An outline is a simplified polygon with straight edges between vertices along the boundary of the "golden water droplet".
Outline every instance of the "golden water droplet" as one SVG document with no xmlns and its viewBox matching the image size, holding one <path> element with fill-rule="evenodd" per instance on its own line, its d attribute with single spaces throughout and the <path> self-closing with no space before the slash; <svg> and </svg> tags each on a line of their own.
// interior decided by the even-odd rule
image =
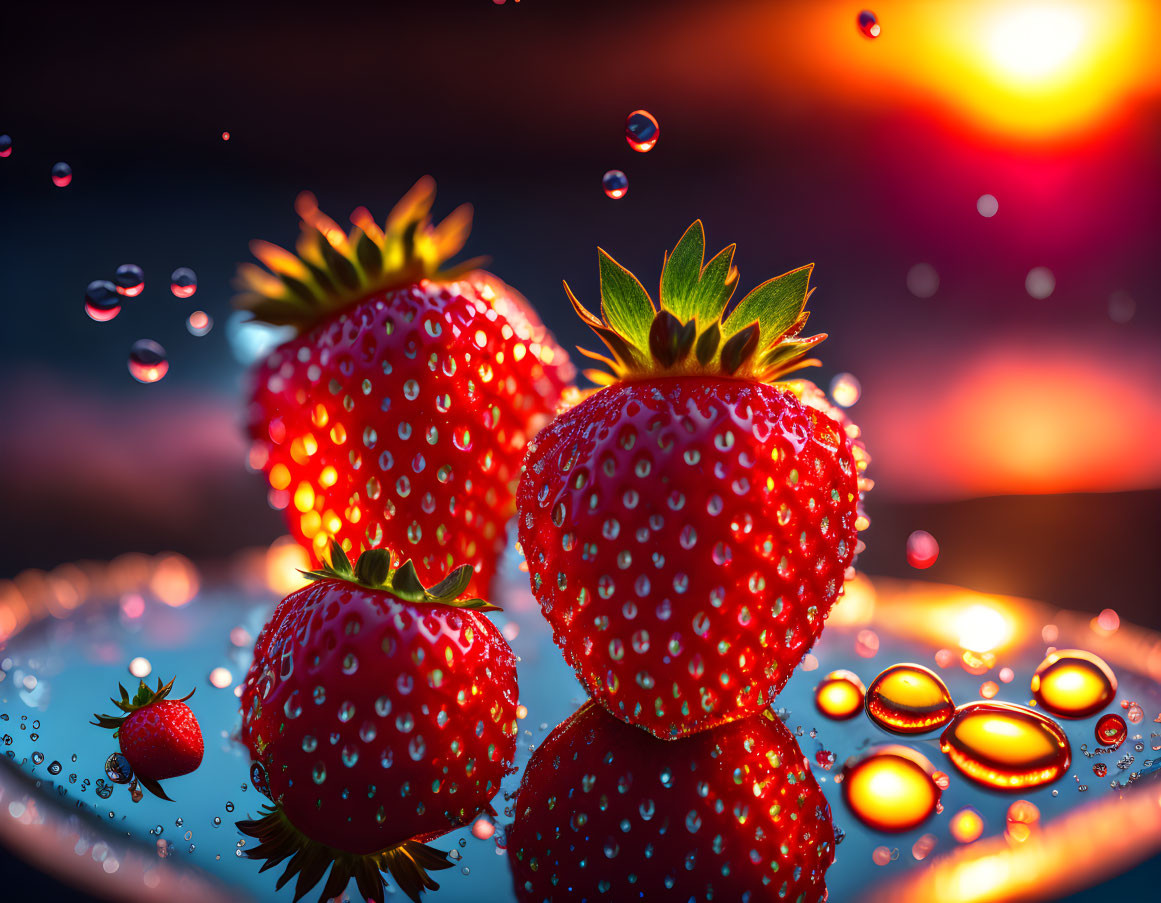
<svg viewBox="0 0 1161 903">
<path fill-rule="evenodd" d="M 918 664 L 902 663 L 888 667 L 873 679 L 866 693 L 865 702 L 867 714 L 876 725 L 890 732 L 904 734 L 925 733 L 939 728 L 948 723 L 955 710 L 948 688 L 934 672 Z"/>
<path fill-rule="evenodd" d="M 941 749 L 964 775 L 981 784 L 998 789 L 1015 790 L 1051 783 L 1064 773 L 1071 761 L 1070 745 L 1062 729 L 1049 718 L 1033 710 L 1012 704 L 995 702 L 975 702 L 960 707 L 939 739 Z"/>
<path fill-rule="evenodd" d="M 1017 800 L 1011 804 L 1007 812 L 1005 838 L 1011 844 L 1024 843 L 1038 829 L 1041 815 L 1038 807 L 1030 801 L 1024 800 Z"/>
<path fill-rule="evenodd" d="M 1116 677 L 1106 662 L 1094 654 L 1082 650 L 1064 649 L 1052 651 L 1037 668 L 1030 683 L 1033 696 L 1039 705 L 1058 716 L 1069 718 L 1085 718 L 1105 707 L 1115 696 L 1117 685 Z"/>
<path fill-rule="evenodd" d="M 864 757 L 844 768 L 842 785 L 844 800 L 853 813 L 865 824 L 876 830 L 895 832 L 907 831 L 919 825 L 935 811 L 941 792 L 934 781 L 935 767 L 920 753 L 899 744 L 876 748 Z"/>
<path fill-rule="evenodd" d="M 859 677 L 852 672 L 845 670 L 838 670 L 829 673 L 815 690 L 815 700 L 817 708 L 825 715 L 836 720 L 844 720 L 855 716 L 863 707 L 865 688 Z"/>
<path fill-rule="evenodd" d="M 978 811 L 970 807 L 965 807 L 953 815 L 949 823 L 949 831 L 956 840 L 961 843 L 971 843 L 978 839 L 983 831 L 983 820 Z"/>
</svg>

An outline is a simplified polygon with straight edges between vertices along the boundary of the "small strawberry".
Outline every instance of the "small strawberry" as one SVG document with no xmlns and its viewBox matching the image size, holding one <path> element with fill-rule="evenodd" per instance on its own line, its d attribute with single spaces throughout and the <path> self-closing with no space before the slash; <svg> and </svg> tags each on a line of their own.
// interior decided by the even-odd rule
<svg viewBox="0 0 1161 903">
<path fill-rule="evenodd" d="M 704 265 L 704 232 L 696 221 L 664 261 L 658 311 L 638 279 L 600 250 L 602 318 L 588 312 L 564 286 L 577 312 L 608 346 L 611 357 L 584 352 L 610 368 L 585 374 L 605 386 L 562 414 L 530 444 L 518 493 L 518 530 L 535 593 L 563 652 L 594 699 L 614 714 L 665 739 L 755 714 L 770 703 L 818 636 L 856 552 L 860 475 L 868 460 L 849 429 L 827 414 L 810 383 L 777 383 L 786 374 L 814 363 L 805 356 L 825 335 L 802 338 L 810 265 L 762 283 L 724 315 L 737 280 L 730 246 Z"/>
<path fill-rule="evenodd" d="M 621 722 L 590 702 L 557 728 L 534 753 L 521 782 L 507 842 L 517 899 L 523 903 L 550 901 L 639 900 L 657 901 L 777 899 L 815 903 L 826 898 L 825 873 L 834 858 L 835 837 L 830 808 L 792 735 L 780 721 L 766 714 L 672 742 L 663 742 Z"/>
<path fill-rule="evenodd" d="M 275 802 L 258 820 L 238 822 L 238 829 L 262 842 L 245 853 L 272 866 L 293 855 L 277 887 L 297 875 L 296 900 L 318 883 L 331 866 L 321 899 L 338 896 L 353 877 L 364 897 L 382 902 L 385 870 L 413 901 L 426 889 L 438 888 L 426 871 L 452 867 L 445 854 L 423 843 L 466 823 L 489 807 L 515 757 L 517 690 L 515 656 L 493 624 L 481 612 L 495 608 L 477 599 L 459 599 L 471 580 L 471 566 L 462 566 L 438 584 L 425 589 L 410 561 L 394 570 L 388 550 L 365 551 L 353 568 L 341 547 L 333 542 L 330 565 L 310 574 L 317 581 L 283 599 L 258 637 L 242 696 L 242 737 L 255 764 L 256 785 Z"/>
<path fill-rule="evenodd" d="M 291 531 L 320 561 L 333 537 L 349 552 L 362 548 L 392 548 L 411 557 L 421 580 L 435 582 L 456 563 L 470 563 L 476 573 L 471 589 L 486 593 L 514 506 L 514 488 L 527 439 L 552 415 L 573 373 L 567 354 L 555 343 L 523 296 L 470 261 L 442 271 L 441 264 L 463 246 L 470 228 L 471 208 L 463 205 L 436 227 L 429 220 L 435 184 L 425 177 L 401 200 L 381 229 L 364 208 L 354 211 L 349 235 L 319 211 L 313 195 L 301 195 L 296 206 L 303 221 L 297 256 L 266 242 L 252 242 L 252 251 L 272 272 L 247 263 L 240 268 L 238 305 L 266 323 L 297 326 L 300 335 L 276 349 L 255 369 L 249 419 L 254 448 L 251 459 L 262 466 L 278 503 L 285 506 Z"/>
<path fill-rule="evenodd" d="M 192 697 L 194 690 L 179 700 L 168 700 L 174 680 L 163 685 L 159 678 L 156 689 L 152 689 L 142 680 L 135 695 L 131 698 L 124 686 L 119 685 L 121 699 L 111 698 L 112 703 L 124 714 L 114 715 L 95 714 L 94 725 L 114 730 L 114 735 L 139 784 L 160 798 L 170 800 L 160 786 L 159 781 L 191 773 L 200 766 L 204 752 L 203 737 L 196 717 L 184 701 Z"/>
</svg>

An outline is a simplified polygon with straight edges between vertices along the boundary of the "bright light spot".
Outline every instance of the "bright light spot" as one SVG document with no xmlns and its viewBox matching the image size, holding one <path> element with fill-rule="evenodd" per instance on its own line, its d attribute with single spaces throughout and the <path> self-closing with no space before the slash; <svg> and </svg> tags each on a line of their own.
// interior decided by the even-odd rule
<svg viewBox="0 0 1161 903">
<path fill-rule="evenodd" d="M 1007 643 L 1012 633 L 1012 628 L 1005 616 L 995 609 L 987 606 L 977 604 L 970 606 L 959 614 L 955 621 L 955 627 L 960 647 L 978 653 L 986 653 Z"/>
<path fill-rule="evenodd" d="M 992 218 L 998 211 L 998 200 L 992 194 L 984 194 L 979 197 L 976 205 L 978 213 L 985 218 Z"/>
<path fill-rule="evenodd" d="M 134 677 L 139 678 L 145 678 L 151 673 L 152 669 L 150 661 L 144 657 L 138 656 L 131 660 L 128 667 L 129 673 Z"/>
<path fill-rule="evenodd" d="M 1056 284 L 1054 274 L 1047 267 L 1034 267 L 1027 275 L 1025 283 L 1026 290 L 1031 297 L 1040 300 L 1048 298 L 1054 291 Z"/>
<path fill-rule="evenodd" d="M 488 840 L 495 834 L 495 827 L 491 820 L 486 817 L 482 816 L 473 823 L 471 831 L 474 837 L 481 840 Z"/>
<path fill-rule="evenodd" d="M 989 51 L 993 62 L 1008 73 L 1022 80 L 1038 81 L 1060 73 L 1076 58 L 1086 30 L 1083 17 L 1078 10 L 1044 5 L 1006 11 L 996 22 L 989 39 Z"/>
<path fill-rule="evenodd" d="M 306 551 L 291 536 L 284 536 L 274 541 L 267 552 L 266 563 L 266 580 L 268 587 L 278 595 L 283 596 L 306 585 L 307 581 L 298 571 L 310 570 L 310 560 Z"/>
<path fill-rule="evenodd" d="M 231 629 L 229 637 L 231 644 L 237 647 L 246 647 L 251 644 L 252 638 L 249 632 L 243 626 L 237 626 Z"/>
<path fill-rule="evenodd" d="M 215 667 L 209 674 L 208 680 L 212 686 L 219 689 L 223 689 L 229 687 L 233 680 L 232 674 L 227 668 L 221 667 Z"/>
<path fill-rule="evenodd" d="M 848 408 L 857 403 L 861 395 L 861 385 L 856 377 L 852 374 L 843 372 L 836 375 L 832 380 L 830 386 L 830 394 L 835 403 L 841 407 Z"/>
<path fill-rule="evenodd" d="M 522 704 L 517 706 L 516 713 L 516 717 L 521 720 L 526 719 L 528 712 L 527 707 Z"/>
<path fill-rule="evenodd" d="M 973 809 L 968 807 L 959 811 L 952 817 L 950 825 L 950 832 L 955 839 L 962 843 L 971 843 L 981 836 L 983 829 L 983 821 L 979 813 Z"/>
<path fill-rule="evenodd" d="M 150 589 L 157 598 L 165 604 L 174 607 L 184 606 L 195 597 L 201 585 L 197 569 L 190 560 L 176 553 L 164 554 L 157 562 L 150 583 Z"/>
</svg>

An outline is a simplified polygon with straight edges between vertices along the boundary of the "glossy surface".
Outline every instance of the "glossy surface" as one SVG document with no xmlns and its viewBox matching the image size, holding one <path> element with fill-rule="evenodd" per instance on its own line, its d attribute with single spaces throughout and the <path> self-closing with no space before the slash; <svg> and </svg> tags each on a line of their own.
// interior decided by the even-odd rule
<svg viewBox="0 0 1161 903">
<path fill-rule="evenodd" d="M 1071 761 L 1071 748 L 1063 730 L 1052 720 L 1033 710 L 1012 704 L 992 702 L 977 702 L 961 706 L 940 738 L 940 747 L 960 772 L 978 783 L 1001 790 L 1017 790 L 1051 783 L 1063 776 Z"/>
<path fill-rule="evenodd" d="M 865 703 L 867 715 L 878 726 L 892 733 L 917 734 L 930 732 L 947 724 L 954 713 L 954 705 L 948 689 L 940 677 L 931 670 L 916 664 L 903 663 L 891 666 L 876 676 L 867 689 Z"/>
<path fill-rule="evenodd" d="M 869 827 L 882 831 L 897 832 L 909 830 L 921 824 L 935 812 L 942 793 L 935 780 L 935 767 L 922 753 L 900 745 L 892 745 L 879 748 L 844 768 L 842 788 L 844 799 L 850 811 Z"/>
<path fill-rule="evenodd" d="M 815 690 L 815 704 L 819 711 L 828 717 L 837 720 L 844 720 L 856 716 L 863 710 L 865 691 L 864 685 L 858 676 L 851 671 L 841 670 L 830 672 Z"/>
<path fill-rule="evenodd" d="M 1040 706 L 1058 716 L 1070 718 L 1086 718 L 1107 706 L 1115 697 L 1117 686 L 1116 678 L 1111 668 L 1098 655 L 1082 650 L 1067 649 L 1051 652 L 1038 667 L 1032 677 L 1030 687 L 1033 696 Z"/>
</svg>

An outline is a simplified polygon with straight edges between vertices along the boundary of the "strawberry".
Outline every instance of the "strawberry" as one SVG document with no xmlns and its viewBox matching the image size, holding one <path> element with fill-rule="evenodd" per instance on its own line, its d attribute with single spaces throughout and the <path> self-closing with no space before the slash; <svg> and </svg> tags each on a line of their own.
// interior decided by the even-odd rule
<svg viewBox="0 0 1161 903">
<path fill-rule="evenodd" d="M 489 807 L 515 757 L 517 688 L 514 654 L 483 611 L 495 608 L 478 599 L 459 599 L 471 580 L 471 566 L 463 565 L 434 587 L 424 588 L 411 561 L 392 569 L 389 550 L 365 551 L 354 567 L 335 540 L 329 565 L 310 573 L 316 582 L 285 597 L 258 637 L 242 695 L 242 739 L 251 753 L 256 784 L 275 803 L 256 820 L 238 822 L 238 829 L 262 842 L 246 854 L 271 866 L 294 855 L 278 882 L 279 888 L 297 874 L 296 899 L 316 884 L 331 865 L 321 899 L 338 896 L 353 877 L 365 898 L 383 901 L 383 869 L 415 901 L 424 888 L 438 888 L 426 871 L 452 867 L 445 854 L 423 843 L 468 822 Z"/>
<path fill-rule="evenodd" d="M 724 315 L 737 280 L 731 245 L 703 266 L 705 233 L 696 221 L 664 261 L 658 311 L 640 281 L 600 250 L 601 318 L 587 311 L 564 285 L 576 311 L 607 345 L 611 357 L 581 351 L 610 368 L 585 374 L 604 386 L 561 415 L 530 444 L 517 497 L 519 541 L 528 562 L 533 591 L 553 629 L 555 640 L 593 698 L 618 717 L 668 739 L 755 714 L 770 703 L 818 636 L 856 552 L 860 475 L 868 460 L 848 429 L 824 410 L 813 385 L 776 381 L 813 361 L 805 355 L 826 336 L 804 337 L 810 265 L 762 283 Z"/>
<path fill-rule="evenodd" d="M 191 773 L 200 766 L 204 752 L 203 736 L 196 717 L 185 703 L 192 696 L 194 690 L 179 700 L 168 699 L 174 679 L 163 685 L 160 679 L 153 690 L 142 680 L 132 699 L 124 686 L 119 685 L 120 699 L 110 698 L 122 715 L 95 715 L 94 725 L 113 730 L 123 755 L 128 762 L 138 783 L 158 797 L 169 800 L 158 781 Z"/>
<path fill-rule="evenodd" d="M 675 741 L 663 742 L 621 722 L 590 702 L 555 729 L 535 752 L 521 781 L 507 842 L 517 899 L 523 903 L 548 901 L 639 900 L 655 901 L 782 899 L 815 903 L 826 898 L 825 873 L 834 858 L 835 837 L 830 808 L 793 737 L 781 722 L 767 714 Z"/>
<path fill-rule="evenodd" d="M 465 244 L 472 212 L 465 204 L 436 227 L 429 220 L 435 184 L 425 177 L 403 198 L 380 230 L 365 209 L 355 210 L 349 235 L 319 210 L 312 195 L 301 195 L 296 207 L 303 220 L 297 256 L 266 242 L 252 242 L 252 251 L 272 272 L 247 263 L 239 269 L 239 305 L 264 322 L 298 327 L 299 336 L 277 348 L 255 369 L 250 410 L 251 460 L 260 463 L 272 488 L 274 504 L 285 506 L 291 531 L 320 561 L 333 537 L 349 552 L 362 548 L 392 548 L 411 558 L 422 581 L 436 582 L 457 561 L 474 567 L 473 592 L 486 592 L 514 505 L 514 488 L 526 442 L 553 412 L 573 372 L 566 353 L 556 344 L 522 296 L 471 261 L 443 271 L 440 265 Z"/>
</svg>

